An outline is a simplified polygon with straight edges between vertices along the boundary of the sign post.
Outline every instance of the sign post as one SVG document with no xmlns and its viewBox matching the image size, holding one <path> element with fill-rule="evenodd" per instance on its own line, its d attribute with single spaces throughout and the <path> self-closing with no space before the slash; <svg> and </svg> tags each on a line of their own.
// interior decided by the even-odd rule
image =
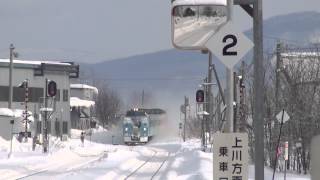
<svg viewBox="0 0 320 180">
<path fill-rule="evenodd" d="M 281 137 L 282 131 L 282 127 L 284 123 L 288 121 L 290 117 L 289 116 L 284 109 L 276 116 L 276 117 L 279 122 L 280 120 L 280 130 L 278 138 L 277 146 L 276 151 L 278 151 L 280 144 Z M 272 180 L 274 180 L 276 167 L 277 165 L 278 157 L 276 152 L 275 161 L 274 159 L 274 164 L 273 175 Z"/>
<path fill-rule="evenodd" d="M 286 172 L 287 168 L 288 156 L 288 141 L 286 141 L 285 144 L 285 153 L 284 157 L 285 161 L 285 167 L 284 176 L 284 180 L 286 180 Z"/>
<path fill-rule="evenodd" d="M 248 13 L 253 20 L 253 28 L 254 50 L 253 56 L 254 62 L 254 81 L 253 83 L 255 91 L 254 90 L 253 119 L 254 133 L 255 141 L 254 145 L 255 153 L 254 157 L 255 161 L 255 177 L 259 177 L 262 180 L 264 179 L 264 133 L 263 112 L 263 96 L 260 95 L 264 93 L 263 84 L 264 84 L 263 69 L 263 27 L 262 0 L 226 0 L 227 4 L 219 4 L 224 6 L 228 5 L 227 12 L 228 16 L 227 20 L 232 21 L 233 10 L 233 5 L 240 5 L 242 9 Z M 238 46 L 240 41 L 234 33 L 226 34 L 218 39 L 220 41 L 214 41 L 213 37 L 220 37 L 214 35 L 206 42 L 200 44 L 200 49 L 198 49 L 197 43 L 190 43 L 188 42 L 179 44 L 179 33 L 175 32 L 181 30 L 180 26 L 176 26 L 175 18 L 179 15 L 178 11 L 172 11 L 172 20 L 173 44 L 177 47 L 183 49 L 194 49 L 198 50 L 209 49 L 213 54 L 216 49 L 214 43 L 224 43 L 223 48 L 217 49 L 218 53 L 214 53 L 217 57 L 219 54 L 223 54 L 223 59 L 219 59 L 227 66 L 226 71 L 227 87 L 226 98 L 227 114 L 226 112 L 227 122 L 226 128 L 223 132 L 232 132 L 234 128 L 233 127 L 233 87 L 233 69 L 232 69 L 236 62 L 227 60 L 227 57 L 236 57 L 240 60 L 239 52 L 236 48 L 244 46 Z M 202 5 L 208 6 L 208 0 L 205 5 L 200 1 L 192 1 L 192 4 L 187 0 L 185 5 L 193 6 Z M 215 28 L 215 32 L 224 32 L 223 28 Z M 173 2 L 174 6 L 173 10 L 178 5 Z M 215 6 L 217 2 L 212 1 L 213 6 Z M 191 41 L 196 42 L 202 39 L 198 39 Z M 225 23 L 220 23 L 221 25 Z"/>
<path fill-rule="evenodd" d="M 214 141 L 213 144 L 213 159 L 214 157 L 213 172 L 214 180 L 222 180 L 241 179 L 243 180 L 248 179 L 248 158 L 249 160 L 248 151 L 248 135 L 245 133 L 215 133 L 213 136 Z"/>
<path fill-rule="evenodd" d="M 13 129 L 14 123 L 14 119 L 12 120 L 10 120 L 11 127 L 10 142 L 10 151 L 8 155 L 8 158 L 10 158 L 12 153 L 12 142 L 13 136 L 12 138 L 13 134 Z"/>
<path fill-rule="evenodd" d="M 220 61 L 227 67 L 227 91 L 228 91 L 226 100 L 227 110 L 227 123 L 225 127 L 224 132 L 233 132 L 234 127 L 233 126 L 233 68 L 248 51 L 252 49 L 253 45 L 252 41 L 245 36 L 242 32 L 237 31 L 232 22 L 233 21 L 229 21 L 226 25 L 221 28 L 218 32 L 207 41 L 206 46 L 213 54 L 217 56 Z"/>
</svg>

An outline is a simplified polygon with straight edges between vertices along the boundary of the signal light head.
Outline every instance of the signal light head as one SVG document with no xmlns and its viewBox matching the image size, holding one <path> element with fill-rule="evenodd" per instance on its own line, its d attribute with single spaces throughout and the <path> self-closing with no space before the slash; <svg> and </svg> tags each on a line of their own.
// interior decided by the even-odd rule
<svg viewBox="0 0 320 180">
<path fill-rule="evenodd" d="M 57 91 L 57 85 L 55 81 L 49 81 L 47 87 L 47 92 L 48 96 L 52 97 L 56 95 Z"/>
<path fill-rule="evenodd" d="M 204 91 L 202 90 L 198 90 L 196 93 L 196 102 L 201 103 L 205 102 L 204 101 Z"/>
</svg>

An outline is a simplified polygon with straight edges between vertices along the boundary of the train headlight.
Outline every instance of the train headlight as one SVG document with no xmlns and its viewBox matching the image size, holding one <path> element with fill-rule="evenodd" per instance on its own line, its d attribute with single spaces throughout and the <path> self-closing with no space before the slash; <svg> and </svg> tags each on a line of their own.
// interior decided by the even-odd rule
<svg viewBox="0 0 320 180">
<path fill-rule="evenodd" d="M 143 130 L 146 131 L 147 131 L 147 128 L 144 127 Z"/>
<path fill-rule="evenodd" d="M 125 131 L 128 131 L 128 128 L 126 126 Z"/>
</svg>

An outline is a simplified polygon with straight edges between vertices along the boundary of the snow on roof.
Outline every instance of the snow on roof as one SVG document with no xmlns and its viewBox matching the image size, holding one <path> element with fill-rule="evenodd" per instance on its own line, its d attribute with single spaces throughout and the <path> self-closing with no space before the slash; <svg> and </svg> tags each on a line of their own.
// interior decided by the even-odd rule
<svg viewBox="0 0 320 180">
<path fill-rule="evenodd" d="M 23 118 L 25 116 L 24 113 L 25 110 L 19 109 L 12 109 L 4 108 L 0 108 L 0 116 L 5 116 L 19 118 Z M 35 120 L 34 119 L 32 115 L 32 112 L 30 111 L 28 111 L 28 114 L 31 115 L 27 118 L 31 121 Z"/>
<path fill-rule="evenodd" d="M 29 60 L 22 60 L 14 59 L 13 62 L 15 64 L 24 64 L 37 65 L 41 65 L 41 63 L 49 64 L 58 65 L 62 65 L 69 66 L 72 64 L 68 63 L 64 63 L 56 61 L 45 61 Z M 1 62 L 9 63 L 10 61 L 10 59 L 0 59 L 0 63 Z"/>
<path fill-rule="evenodd" d="M 225 5 L 226 7 L 227 3 L 227 0 L 175 0 L 172 4 L 173 6 L 184 5 Z"/>
<path fill-rule="evenodd" d="M 84 84 L 70 84 L 70 88 L 77 89 L 90 89 L 94 90 L 95 93 L 98 94 L 98 89 L 96 87 Z"/>
<path fill-rule="evenodd" d="M 70 106 L 73 107 L 90 107 L 96 104 L 95 103 L 94 101 L 84 100 L 81 99 L 77 97 L 70 97 Z"/>
<path fill-rule="evenodd" d="M 320 57 L 320 53 L 318 52 L 289 52 L 287 53 L 281 53 L 281 56 L 284 57 Z"/>
</svg>

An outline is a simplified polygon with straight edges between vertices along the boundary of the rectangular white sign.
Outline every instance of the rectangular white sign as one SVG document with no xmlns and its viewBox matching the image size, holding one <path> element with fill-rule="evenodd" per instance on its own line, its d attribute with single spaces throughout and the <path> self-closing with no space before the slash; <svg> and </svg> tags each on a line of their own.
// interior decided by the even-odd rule
<svg viewBox="0 0 320 180">
<path fill-rule="evenodd" d="M 216 133 L 213 137 L 213 174 L 214 180 L 248 180 L 248 158 L 249 160 L 248 151 L 248 135 L 245 133 Z"/>
</svg>

